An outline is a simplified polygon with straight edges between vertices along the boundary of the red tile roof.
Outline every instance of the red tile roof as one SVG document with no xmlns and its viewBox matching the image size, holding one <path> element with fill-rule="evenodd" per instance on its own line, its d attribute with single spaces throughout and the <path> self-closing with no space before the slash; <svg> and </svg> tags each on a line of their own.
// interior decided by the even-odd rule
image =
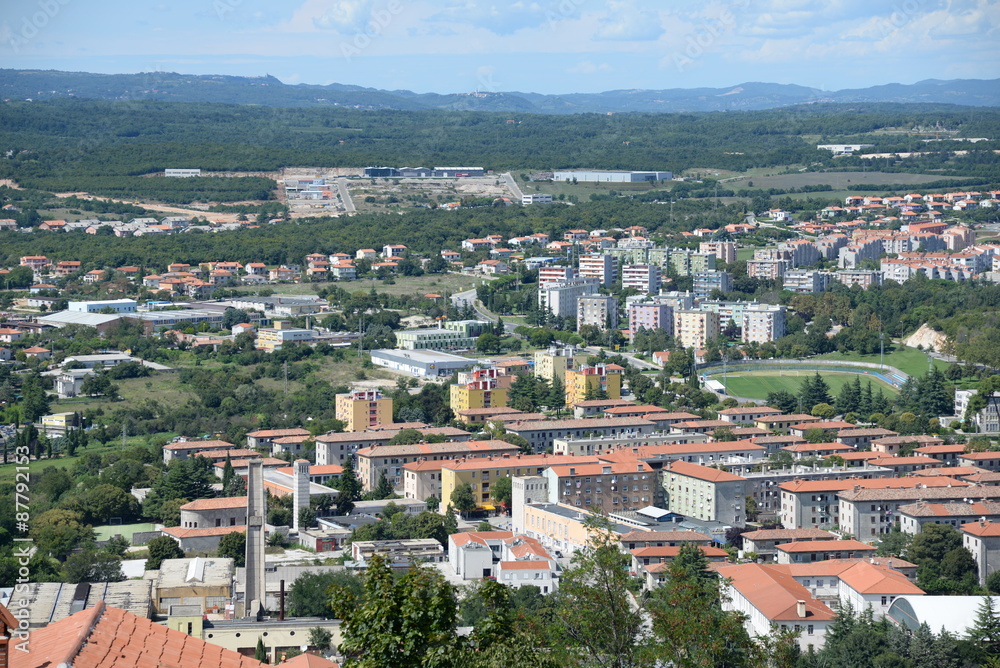
<svg viewBox="0 0 1000 668">
<path fill-rule="evenodd" d="M 31 633 L 30 653 L 11 651 L 11 668 L 44 668 L 60 666 L 73 666 L 91 668 L 117 668 L 123 666 L 135 668 L 260 668 L 265 664 L 217 646 L 120 609 L 108 606 L 101 600 L 94 607 L 79 612 Z"/>
<path fill-rule="evenodd" d="M 220 509 L 243 508 L 247 506 L 247 496 L 239 497 L 225 497 L 209 499 L 199 499 L 180 506 L 181 510 L 193 511 L 214 510 Z"/>
</svg>

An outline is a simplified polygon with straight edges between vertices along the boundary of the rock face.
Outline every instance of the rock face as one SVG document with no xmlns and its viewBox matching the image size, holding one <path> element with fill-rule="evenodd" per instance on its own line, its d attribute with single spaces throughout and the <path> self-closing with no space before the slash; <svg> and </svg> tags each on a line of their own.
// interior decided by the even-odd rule
<svg viewBox="0 0 1000 668">
<path fill-rule="evenodd" d="M 925 324 L 922 324 L 918 330 L 904 340 L 905 346 L 914 347 L 920 346 L 923 350 L 932 349 L 937 352 L 941 352 L 942 348 L 945 343 L 947 338 L 944 333 L 934 331 Z"/>
</svg>

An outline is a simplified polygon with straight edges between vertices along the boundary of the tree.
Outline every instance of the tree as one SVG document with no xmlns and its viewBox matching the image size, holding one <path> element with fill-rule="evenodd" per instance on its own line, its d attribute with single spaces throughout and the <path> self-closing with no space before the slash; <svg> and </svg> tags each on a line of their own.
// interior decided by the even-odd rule
<svg viewBox="0 0 1000 668">
<path fill-rule="evenodd" d="M 338 494 L 335 501 L 338 515 L 347 515 L 354 509 L 354 502 L 361 498 L 361 494 L 362 486 L 356 475 L 352 459 L 348 457 L 343 466 L 343 470 L 340 476 L 331 483 L 334 488 L 338 490 Z"/>
<path fill-rule="evenodd" d="M 440 500 L 436 496 L 432 495 L 425 500 L 428 511 L 436 513 L 440 505 Z"/>
<path fill-rule="evenodd" d="M 69 555 L 63 565 L 63 576 L 65 581 L 70 583 L 93 582 L 117 582 L 125 579 L 121 569 L 121 557 L 106 550 L 85 549 L 84 551 Z"/>
<path fill-rule="evenodd" d="M 829 387 L 818 371 L 813 376 L 805 378 L 802 382 L 798 397 L 803 407 L 811 407 L 821 403 L 830 404 L 832 400 L 829 393 Z"/>
<path fill-rule="evenodd" d="M 65 559 L 73 549 L 93 542 L 94 534 L 92 527 L 85 524 L 81 513 L 63 509 L 53 509 L 44 512 L 34 519 L 30 530 L 30 534 L 40 552 L 51 556 L 61 561 Z"/>
<path fill-rule="evenodd" d="M 477 338 L 476 345 L 477 352 L 486 354 L 495 353 L 499 353 L 501 340 L 497 335 L 491 332 L 485 332 Z"/>
<path fill-rule="evenodd" d="M 360 599 L 339 588 L 332 593 L 333 612 L 341 621 L 341 636 L 343 640 L 339 649 L 348 659 L 348 665 L 358 668 L 381 668 L 388 666 L 407 668 L 446 666 L 452 662 L 456 649 L 457 597 L 454 589 L 437 570 L 415 566 L 398 579 L 381 554 L 371 557 L 364 579 L 363 597 Z"/>
<path fill-rule="evenodd" d="M 559 413 L 565 406 L 565 388 L 564 381 L 560 378 L 558 374 L 555 374 L 551 382 L 551 387 L 545 401 L 545 405 Z"/>
<path fill-rule="evenodd" d="M 218 555 L 223 558 L 230 558 L 234 559 L 236 568 L 245 566 L 246 549 L 246 534 L 241 531 L 233 531 L 223 536 L 219 542 Z"/>
<path fill-rule="evenodd" d="M 593 517 L 586 520 L 586 527 L 590 537 L 587 546 L 574 554 L 572 565 L 562 575 L 556 596 L 556 635 L 566 640 L 563 648 L 553 648 L 566 652 L 567 658 L 578 657 L 572 664 L 610 666 L 614 668 L 627 668 L 640 665 L 640 657 L 644 648 L 639 640 L 644 623 L 642 608 L 633 608 L 630 590 L 629 557 L 622 553 L 615 534 L 611 530 L 610 523 L 605 517 Z"/>
<path fill-rule="evenodd" d="M 458 486 L 452 491 L 450 498 L 451 503 L 458 512 L 463 515 L 474 510 L 478 505 L 470 485 L 466 483 Z"/>
<path fill-rule="evenodd" d="M 798 407 L 799 403 L 798 399 L 788 391 L 782 390 L 767 393 L 766 404 L 771 407 L 776 408 L 787 414 L 794 413 Z"/>
<path fill-rule="evenodd" d="M 473 624 L 474 628 L 467 647 L 455 664 L 472 668 L 557 668 L 557 663 L 545 652 L 538 649 L 539 642 L 517 623 L 514 596 L 533 588 L 537 593 L 537 587 L 522 587 L 514 591 L 508 586 L 489 580 L 483 580 L 462 603 L 463 619 L 466 603 L 473 602 L 482 611 Z"/>
<path fill-rule="evenodd" d="M 983 596 L 977 611 L 977 616 L 972 626 L 967 629 L 967 637 L 972 641 L 983 657 L 995 657 L 1000 656 L 1000 615 L 995 608 L 992 596 Z"/>
<path fill-rule="evenodd" d="M 892 556 L 901 557 L 907 552 L 913 539 L 913 535 L 902 531 L 898 521 L 893 527 L 891 531 L 882 538 L 877 545 L 877 549 L 876 554 L 879 556 L 888 557 Z"/>
<path fill-rule="evenodd" d="M 177 541 L 168 536 L 161 536 L 151 540 L 147 545 L 148 557 L 145 566 L 146 571 L 159 569 L 162 561 L 169 559 L 178 559 L 184 557 L 184 553 Z"/>
<path fill-rule="evenodd" d="M 262 663 L 267 664 L 269 663 L 267 650 L 266 649 L 261 636 L 259 636 L 256 647 L 254 653 L 254 659 Z"/>
<path fill-rule="evenodd" d="M 373 500 L 381 500 L 395 498 L 395 491 L 392 485 L 389 481 L 385 470 L 383 469 L 380 474 L 377 484 L 371 495 Z"/>
<path fill-rule="evenodd" d="M 288 593 L 288 610 L 290 615 L 296 617 L 318 617 L 328 619 L 333 618 L 334 614 L 330 603 L 333 590 L 345 590 L 345 594 L 360 600 L 363 594 L 362 578 L 352 572 L 344 570 L 331 572 L 315 573 L 307 571 L 299 576 L 293 583 Z"/>
<path fill-rule="evenodd" d="M 299 526 L 302 528 L 307 528 L 316 526 L 316 513 L 310 506 L 305 506 L 299 509 L 298 516 Z"/>
<path fill-rule="evenodd" d="M 836 413 L 836 409 L 828 403 L 820 403 L 812 406 L 810 413 L 814 416 L 826 420 L 833 418 Z"/>
<path fill-rule="evenodd" d="M 308 639 L 308 644 L 313 647 L 323 652 L 327 651 L 332 643 L 333 637 L 332 632 L 327 629 L 320 627 L 314 627 L 309 630 Z"/>
<path fill-rule="evenodd" d="M 512 483 L 510 477 L 501 477 L 491 484 L 490 494 L 490 498 L 507 509 L 511 507 L 512 493 Z"/>
</svg>

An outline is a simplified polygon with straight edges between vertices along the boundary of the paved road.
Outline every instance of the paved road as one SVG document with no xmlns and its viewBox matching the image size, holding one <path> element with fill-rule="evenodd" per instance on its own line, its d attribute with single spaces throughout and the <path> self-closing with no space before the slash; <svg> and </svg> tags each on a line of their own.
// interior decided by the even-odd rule
<svg viewBox="0 0 1000 668">
<path fill-rule="evenodd" d="M 337 181 L 338 189 L 346 212 L 351 213 L 356 213 L 356 208 L 348 191 L 348 183 L 346 178 L 339 178 Z"/>
<path fill-rule="evenodd" d="M 476 288 L 462 292 L 453 294 L 451 298 L 453 304 L 457 307 L 464 306 L 466 303 L 471 304 L 476 300 Z"/>
<path fill-rule="evenodd" d="M 517 184 L 511 173 L 507 172 L 502 175 L 507 185 L 513 193 L 517 203 L 520 203 L 523 197 L 523 193 Z"/>
</svg>

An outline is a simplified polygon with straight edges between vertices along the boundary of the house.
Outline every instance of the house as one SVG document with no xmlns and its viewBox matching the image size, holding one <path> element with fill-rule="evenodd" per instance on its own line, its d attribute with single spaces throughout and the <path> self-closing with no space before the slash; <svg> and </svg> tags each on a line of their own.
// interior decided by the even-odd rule
<svg viewBox="0 0 1000 668">
<path fill-rule="evenodd" d="M 977 564 L 980 584 L 984 584 L 988 576 L 1000 569 L 1000 522 L 982 520 L 968 523 L 961 526 L 961 531 L 963 538 L 963 546 L 969 550 Z"/>
<path fill-rule="evenodd" d="M 43 361 L 50 359 L 51 355 L 51 350 L 41 347 L 34 346 L 26 349 L 23 351 L 26 357 L 36 359 Z"/>
<path fill-rule="evenodd" d="M 833 533 L 815 528 L 802 528 L 798 529 L 764 529 L 742 533 L 744 554 L 753 553 L 764 563 L 776 561 L 777 557 L 776 545 L 791 542 L 806 541 L 836 540 L 840 537 Z"/>
<path fill-rule="evenodd" d="M 509 268 L 506 262 L 500 260 L 492 259 L 490 260 L 485 260 L 479 263 L 476 268 L 478 271 L 484 275 L 500 275 L 509 273 Z"/>
<path fill-rule="evenodd" d="M 406 245 L 397 244 L 395 245 L 384 245 L 382 252 L 382 256 L 386 259 L 390 259 L 402 257 L 408 249 Z"/>
</svg>

